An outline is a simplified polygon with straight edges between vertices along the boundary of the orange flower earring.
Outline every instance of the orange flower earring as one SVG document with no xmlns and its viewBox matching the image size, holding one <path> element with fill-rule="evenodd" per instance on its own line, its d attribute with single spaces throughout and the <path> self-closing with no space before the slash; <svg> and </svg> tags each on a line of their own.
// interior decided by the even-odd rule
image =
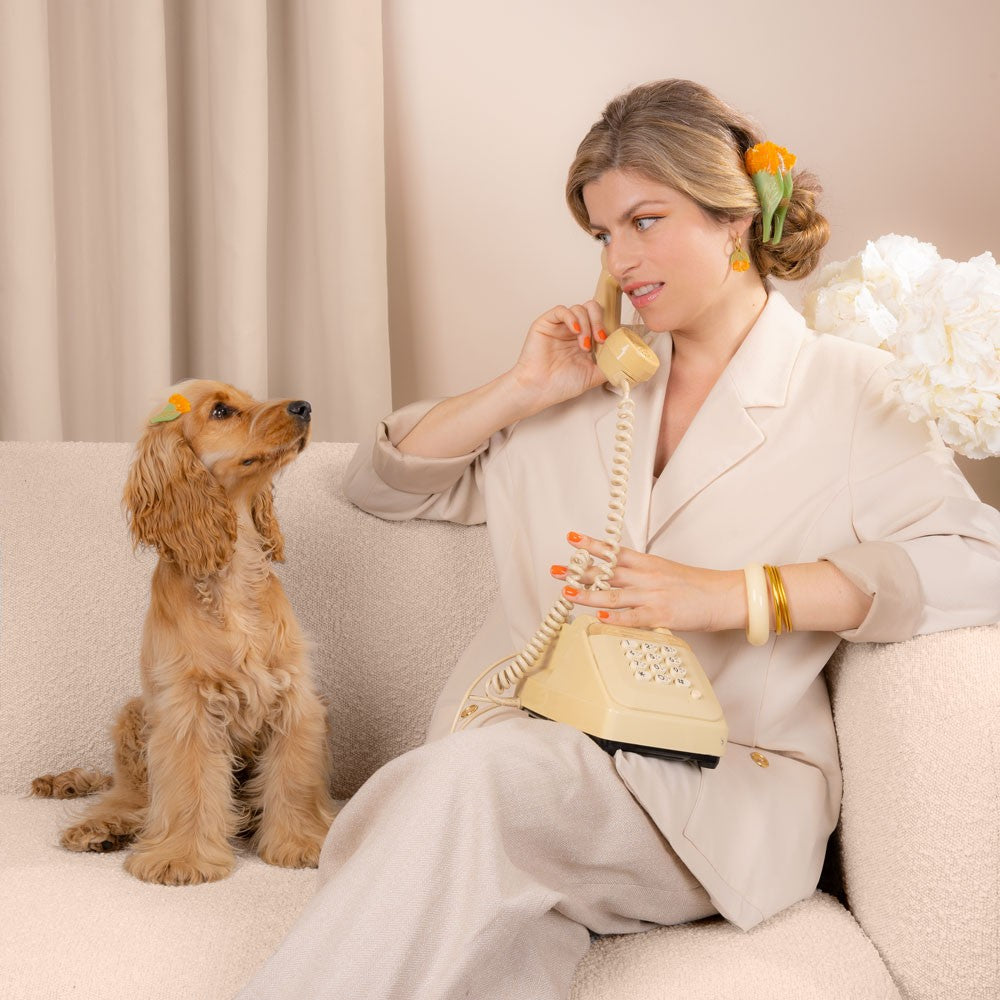
<svg viewBox="0 0 1000 1000">
<path fill-rule="evenodd" d="M 744 272 L 750 269 L 750 258 L 747 252 L 743 249 L 741 237 L 737 235 L 735 238 L 735 244 L 734 249 L 730 256 L 730 263 L 733 271 L 738 272 Z"/>
</svg>

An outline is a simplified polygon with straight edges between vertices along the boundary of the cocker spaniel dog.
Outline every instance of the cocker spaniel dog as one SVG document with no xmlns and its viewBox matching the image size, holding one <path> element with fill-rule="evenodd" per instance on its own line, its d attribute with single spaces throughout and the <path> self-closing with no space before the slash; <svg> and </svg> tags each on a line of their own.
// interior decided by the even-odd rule
<svg viewBox="0 0 1000 1000">
<path fill-rule="evenodd" d="M 61 837 L 62 846 L 75 851 L 111 851 L 135 842 L 124 867 L 141 880 L 164 884 L 195 884 L 227 877 L 235 862 L 230 838 L 245 835 L 263 861 L 285 867 L 315 867 L 335 810 L 331 799 L 326 710 L 310 676 L 307 648 L 294 615 L 270 562 L 283 560 L 283 541 L 273 508 L 272 477 L 300 453 L 309 438 L 311 406 L 303 400 L 258 401 L 226 384 L 201 380 L 183 383 L 145 428 L 127 478 L 124 499 L 135 544 L 155 547 L 158 553 L 140 651 L 143 695 L 126 703 L 114 725 L 115 763 L 113 778 L 83 768 L 35 779 L 34 794 L 69 798 L 107 789 Z"/>
</svg>

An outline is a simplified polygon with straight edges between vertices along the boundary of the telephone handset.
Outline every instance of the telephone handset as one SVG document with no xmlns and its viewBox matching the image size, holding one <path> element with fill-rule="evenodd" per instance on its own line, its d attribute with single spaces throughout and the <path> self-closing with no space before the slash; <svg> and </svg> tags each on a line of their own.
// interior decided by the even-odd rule
<svg viewBox="0 0 1000 1000">
<path fill-rule="evenodd" d="M 621 288 L 607 270 L 602 269 L 593 298 L 602 306 L 606 329 L 611 331 L 606 341 L 599 345 L 594 338 L 593 347 L 594 359 L 612 386 L 621 387 L 624 381 L 634 385 L 648 380 L 659 368 L 659 359 L 637 333 L 621 324 Z"/>
<path fill-rule="evenodd" d="M 506 706 L 525 709 L 529 714 L 574 726 L 610 752 L 622 749 L 665 758 L 687 760 L 712 769 L 717 765 L 727 745 L 728 729 L 719 703 L 704 672 L 687 643 L 666 629 L 633 629 L 605 624 L 585 614 L 567 624 L 574 606 L 562 596 L 550 610 L 525 649 L 486 668 L 467 691 L 452 726 L 453 731 L 474 725 L 493 709 Z M 603 344 L 594 345 L 594 359 L 611 384 L 620 389 L 605 539 L 611 554 L 597 570 L 593 589 L 607 589 L 617 561 L 628 483 L 634 406 L 629 387 L 650 378 L 660 365 L 657 356 L 633 330 L 620 326 L 621 290 L 606 270 L 602 270 L 594 297 L 603 307 L 605 326 L 613 331 Z M 564 577 L 569 584 L 583 588 L 582 575 L 594 561 L 584 550 L 575 550 Z"/>
</svg>

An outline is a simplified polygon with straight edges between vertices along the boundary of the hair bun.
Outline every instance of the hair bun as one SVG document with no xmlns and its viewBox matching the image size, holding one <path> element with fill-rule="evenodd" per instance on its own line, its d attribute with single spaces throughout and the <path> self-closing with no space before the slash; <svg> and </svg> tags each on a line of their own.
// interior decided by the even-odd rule
<svg viewBox="0 0 1000 1000">
<path fill-rule="evenodd" d="M 787 280 L 798 280 L 806 277 L 818 267 L 822 251 L 829 239 L 830 232 L 827 218 L 815 208 L 822 189 L 815 176 L 807 172 L 793 172 L 794 185 L 780 243 L 776 245 L 762 243 L 759 236 L 759 223 L 755 222 L 749 248 L 754 264 L 762 277 L 771 276 Z"/>
</svg>

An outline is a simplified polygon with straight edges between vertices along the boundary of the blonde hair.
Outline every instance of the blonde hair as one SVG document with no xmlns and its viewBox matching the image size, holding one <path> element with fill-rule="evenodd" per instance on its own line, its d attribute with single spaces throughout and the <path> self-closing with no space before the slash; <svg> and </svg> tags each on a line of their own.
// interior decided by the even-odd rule
<svg viewBox="0 0 1000 1000">
<path fill-rule="evenodd" d="M 583 188 L 611 169 L 630 170 L 683 193 L 697 202 L 708 215 L 723 224 L 754 215 L 745 247 L 760 275 L 793 280 L 803 278 L 816 268 L 830 232 L 826 218 L 815 209 L 821 189 L 816 178 L 808 172 L 793 170 L 794 189 L 779 245 L 762 244 L 758 222 L 762 208 L 744 163 L 745 152 L 763 139 L 756 125 L 699 84 L 686 80 L 672 79 L 641 85 L 613 99 L 579 145 L 567 179 L 566 198 L 573 216 L 583 229 L 591 230 L 589 216 L 583 198 Z"/>
</svg>

